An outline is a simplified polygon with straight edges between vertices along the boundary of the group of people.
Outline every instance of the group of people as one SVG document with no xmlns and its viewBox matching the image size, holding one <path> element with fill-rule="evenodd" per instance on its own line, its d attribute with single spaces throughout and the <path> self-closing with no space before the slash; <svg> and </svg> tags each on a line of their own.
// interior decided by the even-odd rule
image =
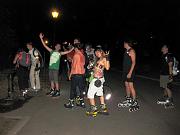
<svg viewBox="0 0 180 135">
<path fill-rule="evenodd" d="M 64 104 L 64 108 L 72 108 L 76 105 L 85 108 L 85 104 L 84 99 L 86 95 L 88 99 L 90 106 L 86 113 L 87 115 L 92 116 L 96 116 L 98 113 L 103 114 L 109 114 L 105 101 L 104 94 L 103 85 L 105 81 L 104 74 L 104 70 L 110 70 L 110 63 L 109 52 L 105 52 L 101 47 L 94 49 L 88 44 L 85 49 L 78 38 L 74 40 L 74 44 L 68 44 L 67 42 L 63 42 L 66 47 L 63 47 L 63 51 L 61 51 L 62 47 L 61 44 L 57 43 L 54 50 L 47 45 L 44 40 L 44 34 L 40 32 L 39 37 L 43 46 L 50 54 L 49 68 L 49 72 L 50 90 L 46 94 L 52 97 L 58 97 L 61 95 L 59 83 L 59 76 L 60 60 L 62 55 L 67 55 L 68 77 L 71 83 L 70 92 L 68 103 Z M 135 70 L 136 62 L 136 53 L 133 47 L 133 42 L 129 40 L 124 41 L 124 46 L 125 50 L 123 62 L 123 74 L 122 78 L 125 86 L 126 94 L 126 99 L 118 104 L 119 107 L 130 107 L 130 111 L 135 111 L 139 109 L 139 105 L 137 99 L 136 91 L 134 87 Z M 172 70 L 173 62 L 171 57 L 168 52 L 168 47 L 163 45 L 162 50 L 163 55 L 161 67 L 160 86 L 165 89 L 164 94 L 163 103 L 172 103 L 172 93 L 170 89 L 170 82 L 172 82 Z M 31 89 L 40 90 L 40 83 L 39 76 L 40 68 L 36 68 L 41 66 L 40 53 L 37 49 L 34 48 L 31 42 L 26 44 L 29 50 L 30 60 L 31 61 L 30 68 L 29 77 Z M 28 82 L 28 74 L 27 70 L 28 66 L 24 66 L 20 64 L 19 60 L 22 54 L 22 50 L 17 53 L 13 63 L 16 64 L 20 90 L 25 90 L 29 87 Z M 100 103 L 99 108 L 96 104 L 95 100 L 95 96 L 99 96 Z M 26 58 L 25 62 L 29 61 Z M 86 86 L 88 89 L 86 93 Z"/>
<path fill-rule="evenodd" d="M 43 39 L 45 37 L 44 36 L 41 32 L 39 36 L 44 47 L 50 52 L 49 73 L 49 77 L 51 85 L 51 90 L 46 94 L 54 97 L 60 96 L 60 93 L 58 84 L 58 73 L 59 69 L 60 59 L 61 56 L 66 54 L 68 56 L 68 54 L 73 52 L 74 53 L 67 58 L 70 63 L 69 67 L 70 65 L 69 79 L 71 82 L 70 94 L 68 103 L 64 104 L 65 109 L 66 108 L 72 108 L 76 105 L 85 108 L 85 104 L 84 99 L 87 93 L 87 97 L 89 100 L 90 104 L 90 108 L 91 109 L 87 110 L 87 114 L 92 115 L 96 115 L 98 111 L 97 107 L 96 106 L 94 98 L 95 96 L 96 95 L 100 97 L 100 103 L 101 103 L 99 111 L 103 113 L 107 113 L 107 109 L 104 98 L 103 91 L 103 84 L 105 80 L 104 77 L 104 69 L 109 70 L 110 66 L 109 57 L 109 52 L 106 53 L 100 48 L 92 52 L 91 48 L 86 47 L 86 50 L 83 49 L 83 45 L 81 44 L 80 39 L 74 39 L 74 41 L 73 45 L 69 45 L 68 50 L 67 50 L 63 52 L 60 51 L 60 44 L 56 44 L 55 46 L 55 50 L 53 50 L 46 45 Z M 86 92 L 86 78 L 87 76 L 92 77 L 92 79 L 89 84 L 88 92 Z M 91 63 L 91 69 L 90 67 L 89 63 Z M 54 95 L 54 93 L 59 93 L 57 94 Z"/>
<path fill-rule="evenodd" d="M 32 42 L 28 42 L 26 45 L 26 46 L 29 51 L 28 53 L 23 49 L 19 49 L 15 56 L 14 60 L 13 61 L 13 65 L 14 63 L 16 68 L 18 79 L 18 83 L 20 91 L 23 93 L 25 92 L 26 93 L 29 88 L 33 90 L 38 91 L 41 89 L 39 73 L 40 73 L 40 70 L 43 65 L 43 61 L 41 53 L 33 46 Z M 30 83 L 30 88 L 29 86 Z"/>
</svg>

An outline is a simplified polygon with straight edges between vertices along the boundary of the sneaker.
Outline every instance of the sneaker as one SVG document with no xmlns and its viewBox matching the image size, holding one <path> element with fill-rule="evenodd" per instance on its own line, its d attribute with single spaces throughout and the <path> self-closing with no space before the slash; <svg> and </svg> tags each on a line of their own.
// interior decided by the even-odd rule
<svg viewBox="0 0 180 135">
<path fill-rule="evenodd" d="M 51 97 L 59 97 L 60 95 L 60 91 L 59 90 L 55 90 L 53 94 L 52 93 Z"/>
<path fill-rule="evenodd" d="M 97 106 L 91 105 L 89 109 L 86 111 L 86 115 L 96 117 L 98 112 Z"/>
<path fill-rule="evenodd" d="M 64 106 L 66 108 L 73 108 L 74 106 L 74 100 L 73 99 L 69 99 L 69 101 L 66 105 L 65 103 Z"/>
<path fill-rule="evenodd" d="M 108 110 L 106 104 L 101 104 L 98 110 L 98 111 L 100 114 L 109 115 Z"/>
<path fill-rule="evenodd" d="M 55 91 L 52 89 L 50 91 L 45 94 L 48 95 L 50 96 L 53 95 Z"/>
</svg>

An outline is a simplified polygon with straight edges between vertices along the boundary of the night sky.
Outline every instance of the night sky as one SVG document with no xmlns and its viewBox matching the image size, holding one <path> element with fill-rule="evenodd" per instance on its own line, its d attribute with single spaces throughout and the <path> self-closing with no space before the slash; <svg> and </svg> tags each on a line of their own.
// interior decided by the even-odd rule
<svg viewBox="0 0 180 135">
<path fill-rule="evenodd" d="M 54 7 L 61 11 L 61 17 L 57 20 L 55 25 L 56 29 L 56 41 L 71 40 L 75 37 L 80 37 L 83 42 L 91 42 L 95 44 L 108 44 L 109 48 L 115 49 L 121 46 L 124 38 L 129 37 L 138 42 L 138 50 L 144 49 L 155 57 L 157 57 L 160 52 L 159 51 L 161 45 L 166 44 L 170 45 L 172 51 L 177 50 L 177 45 L 179 44 L 180 20 L 180 5 L 178 1 L 158 1 L 160 2 L 149 0 L 118 0 L 114 1 L 98 0 L 20 0 L 16 1 L 12 0 L 7 0 L 5 1 L 1 1 L 0 6 L 1 11 L 0 15 L 1 19 L 0 24 L 0 29 L 1 47 L 9 45 L 8 51 L 13 52 L 15 48 L 26 43 L 28 41 L 32 41 L 36 44 L 40 44 L 38 37 L 39 32 L 44 32 L 47 37 L 52 41 L 54 22 L 51 16 L 51 11 Z M 2 49 L 6 51 L 6 48 Z"/>
</svg>

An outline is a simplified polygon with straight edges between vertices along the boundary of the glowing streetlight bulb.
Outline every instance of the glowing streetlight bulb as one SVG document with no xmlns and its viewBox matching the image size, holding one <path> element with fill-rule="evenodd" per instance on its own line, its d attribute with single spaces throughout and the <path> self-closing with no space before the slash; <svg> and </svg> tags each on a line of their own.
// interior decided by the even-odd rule
<svg viewBox="0 0 180 135">
<path fill-rule="evenodd" d="M 45 44 L 48 44 L 48 40 L 45 40 Z"/>
<path fill-rule="evenodd" d="M 57 17 L 58 19 L 59 13 L 59 12 L 54 10 L 53 12 L 52 10 L 52 17 L 56 19 Z"/>
</svg>

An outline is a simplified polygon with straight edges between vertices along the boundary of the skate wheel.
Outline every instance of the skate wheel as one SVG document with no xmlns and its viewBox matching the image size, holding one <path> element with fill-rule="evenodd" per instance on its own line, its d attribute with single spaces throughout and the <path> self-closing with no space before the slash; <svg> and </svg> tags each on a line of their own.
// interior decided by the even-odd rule
<svg viewBox="0 0 180 135">
<path fill-rule="evenodd" d="M 161 104 L 158 100 L 157 103 L 158 105 Z"/>
<path fill-rule="evenodd" d="M 119 102 L 118 106 L 120 109 L 122 107 L 120 103 Z"/>
<path fill-rule="evenodd" d="M 134 110 L 131 108 L 130 107 L 129 112 L 132 112 Z"/>
</svg>

